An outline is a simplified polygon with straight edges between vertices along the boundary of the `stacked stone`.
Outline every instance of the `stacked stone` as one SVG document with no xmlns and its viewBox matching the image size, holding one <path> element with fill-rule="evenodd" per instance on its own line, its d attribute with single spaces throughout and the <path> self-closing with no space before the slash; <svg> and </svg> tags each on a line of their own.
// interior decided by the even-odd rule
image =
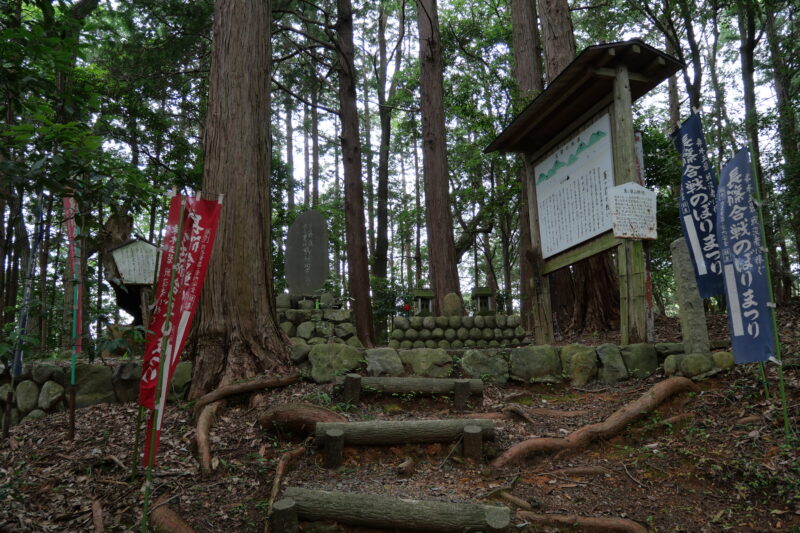
<svg viewBox="0 0 800 533">
<path fill-rule="evenodd" d="M 526 332 L 520 325 L 520 317 L 516 315 L 505 315 L 500 314 L 485 316 L 462 316 L 394 317 L 393 328 L 390 334 L 389 346 L 398 349 L 438 348 L 447 349 L 482 348 L 494 348 L 516 346 L 522 344 Z"/>
<path fill-rule="evenodd" d="M 293 345 L 302 345 L 313 346 L 318 344 L 335 343 L 342 343 L 358 348 L 364 348 L 356 335 L 356 330 L 352 317 L 352 311 L 347 309 L 278 309 L 278 316 L 281 330 L 292 340 Z"/>
<path fill-rule="evenodd" d="M 66 388 L 70 380 L 68 368 L 51 364 L 30 364 L 24 366 L 22 374 L 16 379 L 11 412 L 11 423 L 14 424 L 43 417 L 48 413 L 62 411 L 66 409 Z M 141 364 L 129 360 L 113 367 L 97 364 L 80 363 L 76 365 L 76 407 L 80 408 L 102 403 L 132 402 L 138 398 Z M 192 366 L 189 361 L 178 363 L 170 385 L 168 400 L 172 401 L 185 396 L 191 382 Z M 3 383 L 0 387 L 0 405 L 4 411 L 6 401 L 12 386 L 9 375 L 5 373 L 2 378 Z"/>
</svg>

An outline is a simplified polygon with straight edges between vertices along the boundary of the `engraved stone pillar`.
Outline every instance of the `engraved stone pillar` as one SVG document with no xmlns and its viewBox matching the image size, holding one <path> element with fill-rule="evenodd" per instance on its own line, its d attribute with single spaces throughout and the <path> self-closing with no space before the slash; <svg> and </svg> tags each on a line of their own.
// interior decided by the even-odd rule
<svg viewBox="0 0 800 533">
<path fill-rule="evenodd" d="M 676 293 L 682 334 L 685 353 L 710 353 L 710 344 L 706 319 L 702 299 L 699 294 L 694 269 L 684 237 L 671 242 L 673 267 L 676 283 Z"/>
</svg>

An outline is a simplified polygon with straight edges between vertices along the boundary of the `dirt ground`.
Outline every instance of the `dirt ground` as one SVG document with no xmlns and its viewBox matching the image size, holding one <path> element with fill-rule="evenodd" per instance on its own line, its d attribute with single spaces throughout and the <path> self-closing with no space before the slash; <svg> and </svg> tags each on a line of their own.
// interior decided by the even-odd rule
<svg viewBox="0 0 800 533">
<path fill-rule="evenodd" d="M 345 464 L 334 472 L 322 468 L 322 456 L 313 446 L 291 466 L 281 485 L 449 501 L 501 504 L 492 493 L 503 487 L 535 508 L 535 512 L 632 519 L 652 531 L 712 532 L 800 531 L 800 463 L 797 440 L 800 417 L 800 305 L 782 311 L 779 322 L 788 359 L 785 366 L 794 444 L 785 441 L 774 365 L 768 369 L 769 396 L 765 396 L 757 365 L 741 366 L 698 383 L 702 392 L 678 395 L 613 438 L 566 457 L 537 456 L 521 464 L 498 469 L 462 460 L 449 444 L 388 447 L 345 447 Z M 65 442 L 66 415 L 62 413 L 13 427 L 11 439 L 0 448 L 0 531 L 96 531 L 93 519 L 100 511 L 106 531 L 138 531 L 142 505 L 142 476 L 131 482 L 131 457 L 137 408 L 132 405 L 100 405 L 77 411 L 76 441 Z M 259 410 L 243 403 L 227 407 L 210 435 L 216 471 L 210 479 L 200 479 L 198 464 L 192 453 L 194 434 L 191 405 L 172 406 L 167 413 L 154 484 L 156 496 L 169 495 L 168 505 L 200 532 L 263 532 L 276 465 L 282 454 L 303 444 L 303 437 L 265 431 L 256 422 Z M 658 374 L 646 380 L 624 382 L 614 388 L 597 384 L 576 390 L 567 384 L 491 386 L 471 407 L 472 412 L 496 412 L 513 403 L 527 409 L 543 406 L 579 416 L 529 415 L 533 423 L 518 418 L 497 420 L 497 439 L 485 450 L 490 457 L 525 439 L 541 436 L 560 437 L 587 424 L 599 422 L 623 405 L 637 398 L 664 376 Z M 351 420 L 395 420 L 455 417 L 450 398 L 365 396 L 356 407 L 338 403 L 331 387 L 303 382 L 267 393 L 268 406 L 305 400 L 340 412 Z M 665 319 L 658 322 L 658 341 L 678 341 L 678 323 Z M 616 340 L 614 334 L 561 338 L 562 344 L 578 340 L 593 345 Z M 711 317 L 712 338 L 724 339 L 725 318 Z M 303 524 L 305 531 L 357 531 L 321 524 Z M 410 458 L 416 465 L 409 476 L 398 475 L 396 466 Z M 553 527 L 529 526 L 516 518 L 520 531 L 560 531 Z"/>
</svg>

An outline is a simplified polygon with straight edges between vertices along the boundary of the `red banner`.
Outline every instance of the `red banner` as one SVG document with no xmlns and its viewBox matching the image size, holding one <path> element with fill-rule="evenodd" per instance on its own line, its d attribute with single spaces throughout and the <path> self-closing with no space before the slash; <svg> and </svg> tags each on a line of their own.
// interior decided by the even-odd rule
<svg viewBox="0 0 800 533">
<path fill-rule="evenodd" d="M 139 404 L 146 408 L 155 409 L 150 420 L 145 449 L 145 465 L 147 465 L 152 424 L 156 423 L 155 455 L 157 451 L 166 400 L 170 383 L 187 338 L 209 263 L 221 208 L 220 202 L 187 197 L 175 196 L 172 199 L 163 243 L 155 301 L 155 306 L 146 342 L 139 396 Z M 159 367 L 163 360 L 167 373 L 163 376 L 157 409 L 155 403 Z M 181 202 L 184 202 L 182 230 L 180 237 L 179 256 L 175 258 L 177 233 L 180 225 Z M 170 285 L 173 269 L 175 269 L 175 280 L 172 288 L 173 302 L 170 316 L 167 316 Z"/>
<path fill-rule="evenodd" d="M 63 197 L 63 209 L 68 239 L 69 264 L 68 277 L 76 284 L 77 292 L 73 291 L 74 327 L 74 334 L 75 338 L 73 339 L 75 354 L 78 355 L 82 353 L 82 299 L 83 287 L 79 280 L 80 266 L 80 253 L 77 241 L 79 231 L 76 220 L 78 213 L 78 205 L 74 197 Z"/>
</svg>

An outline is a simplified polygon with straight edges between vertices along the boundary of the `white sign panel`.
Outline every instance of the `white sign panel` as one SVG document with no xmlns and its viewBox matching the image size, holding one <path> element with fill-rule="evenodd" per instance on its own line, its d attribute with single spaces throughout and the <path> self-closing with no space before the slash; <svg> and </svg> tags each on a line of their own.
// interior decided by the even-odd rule
<svg viewBox="0 0 800 533">
<path fill-rule="evenodd" d="M 614 236 L 618 238 L 639 239 L 657 239 L 656 222 L 656 199 L 657 193 L 646 188 L 635 182 L 631 182 L 614 187 L 609 190 L 609 203 L 612 220 Z"/>
<path fill-rule="evenodd" d="M 611 229 L 611 219 L 608 207 L 608 190 L 614 183 L 613 162 L 609 114 L 605 114 L 585 127 L 572 138 L 558 146 L 555 151 L 535 165 L 535 175 L 543 258 L 547 258 Z"/>
<path fill-rule="evenodd" d="M 113 250 L 111 253 L 124 284 L 139 285 L 151 285 L 154 281 L 154 276 L 158 258 L 158 250 L 156 246 L 144 241 L 135 241 Z"/>
</svg>

